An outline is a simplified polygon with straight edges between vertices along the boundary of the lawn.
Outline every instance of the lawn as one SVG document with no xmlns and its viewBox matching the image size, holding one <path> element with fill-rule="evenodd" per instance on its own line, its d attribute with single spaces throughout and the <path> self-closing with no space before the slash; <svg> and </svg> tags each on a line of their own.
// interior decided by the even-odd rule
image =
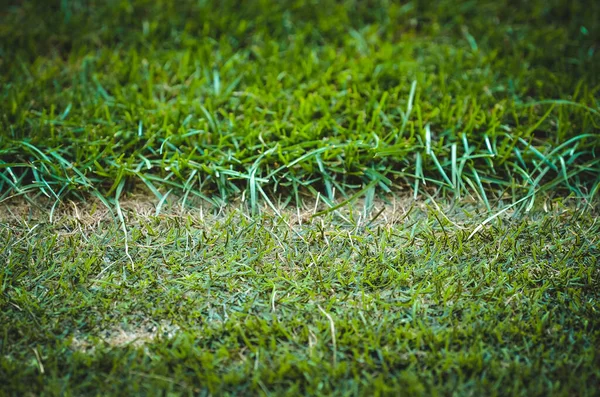
<svg viewBox="0 0 600 397">
<path fill-rule="evenodd" d="M 199 1 L 14 1 L 0 11 L 0 395 L 255 395 L 598 395 L 600 386 L 600 226 L 598 222 L 600 179 L 600 2 L 550 0 L 510 1 Z"/>
</svg>

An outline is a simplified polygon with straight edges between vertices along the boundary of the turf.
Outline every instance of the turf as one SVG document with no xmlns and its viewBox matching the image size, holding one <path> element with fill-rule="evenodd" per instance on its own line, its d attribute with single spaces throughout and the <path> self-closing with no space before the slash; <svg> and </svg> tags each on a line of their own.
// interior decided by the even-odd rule
<svg viewBox="0 0 600 397">
<path fill-rule="evenodd" d="M 510 1 L 459 2 L 451 1 L 394 3 L 386 1 L 358 2 L 263 1 L 235 2 L 110 1 L 101 3 L 67 0 L 57 3 L 22 1 L 2 12 L 0 36 L 0 106 L 2 135 L 0 139 L 0 189 L 2 196 L 38 192 L 53 198 L 90 194 L 112 198 L 121 183 L 126 191 L 143 183 L 161 199 L 169 189 L 220 204 L 244 193 L 255 209 L 264 191 L 297 198 L 299 190 L 309 190 L 332 201 L 369 185 L 379 193 L 409 187 L 417 196 L 425 184 L 450 196 L 479 195 L 486 204 L 507 194 L 514 198 L 543 191 L 559 189 L 589 198 L 598 190 L 599 64 L 596 48 L 600 37 L 598 2 L 560 1 L 528 1 L 515 9 Z"/>
<path fill-rule="evenodd" d="M 600 2 L 552 0 L 508 1 L 313 1 L 71 0 L 51 1 L 12 0 L 0 13 L 0 395 L 283 395 L 597 395 L 600 382 L 598 195 L 600 188 L 600 54 Z"/>
<path fill-rule="evenodd" d="M 372 222 L 342 222 L 332 214 L 321 221 L 300 226 L 293 214 L 249 216 L 244 209 L 154 217 L 136 209 L 124 210 L 131 230 L 128 253 L 136 259 L 133 267 L 126 255 L 120 227 L 108 217 L 70 206 L 51 225 L 44 216 L 5 218 L 0 244 L 2 303 L 1 367 L 2 389 L 13 394 L 129 394 L 152 395 L 163 393 L 213 395 L 384 394 L 437 395 L 595 395 L 600 377 L 600 340 L 598 242 L 600 231 L 595 212 L 556 202 L 549 212 L 535 211 L 525 219 L 506 218 L 468 239 L 485 214 L 468 207 L 436 210 L 433 204 L 401 208 Z"/>
</svg>

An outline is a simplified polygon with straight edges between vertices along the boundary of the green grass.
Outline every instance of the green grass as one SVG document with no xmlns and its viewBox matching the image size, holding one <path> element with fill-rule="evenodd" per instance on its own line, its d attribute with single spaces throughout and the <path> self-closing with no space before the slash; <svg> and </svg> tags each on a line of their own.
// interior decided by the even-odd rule
<svg viewBox="0 0 600 397">
<path fill-rule="evenodd" d="M 66 0 L 56 4 L 24 1 L 2 12 L 0 36 L 0 114 L 0 188 L 2 196 L 42 193 L 51 198 L 84 197 L 88 194 L 112 198 L 121 182 L 125 192 L 140 184 L 146 185 L 160 198 L 171 189 L 187 197 L 198 196 L 218 204 L 244 194 L 256 209 L 263 193 L 295 196 L 307 189 L 326 198 L 347 197 L 369 183 L 381 194 L 400 188 L 411 188 L 416 196 L 425 187 L 440 189 L 448 196 L 478 195 L 485 204 L 505 195 L 518 198 L 531 193 L 558 189 L 589 199 L 598 187 L 600 165 L 597 155 L 600 122 L 597 42 L 600 37 L 600 6 L 574 1 L 530 1 L 516 9 L 507 2 L 407 2 L 404 6 L 385 1 L 363 2 L 286 2 L 252 1 L 236 7 L 236 2 L 107 1 L 103 6 L 92 2 Z"/>
<path fill-rule="evenodd" d="M 465 206 L 440 212 L 432 204 L 396 212 L 394 222 L 380 218 L 370 223 L 345 223 L 330 214 L 322 223 L 295 225 L 295 215 L 249 217 L 244 210 L 156 217 L 125 210 L 131 232 L 128 250 L 136 263 L 132 266 L 124 251 L 120 227 L 104 217 L 68 207 L 53 225 L 44 216 L 5 219 L 0 239 L 2 327 L 0 338 L 2 390 L 10 394 L 131 394 L 152 395 L 164 392 L 204 394 L 371 394 L 381 393 L 421 395 L 595 395 L 600 378 L 600 339 L 598 245 L 600 233 L 597 215 L 556 201 L 549 213 L 535 211 L 526 220 L 503 217 L 499 223 L 467 238 L 484 216 Z M 133 335 L 120 344 L 115 338 L 126 331 Z M 154 326 L 157 340 L 143 335 Z"/>
<path fill-rule="evenodd" d="M 596 395 L 600 381 L 600 295 L 598 200 L 600 185 L 600 2 L 554 0 L 502 1 L 323 1 L 14 0 L 0 11 L 0 395 L 228 395 L 388 395 Z"/>
</svg>

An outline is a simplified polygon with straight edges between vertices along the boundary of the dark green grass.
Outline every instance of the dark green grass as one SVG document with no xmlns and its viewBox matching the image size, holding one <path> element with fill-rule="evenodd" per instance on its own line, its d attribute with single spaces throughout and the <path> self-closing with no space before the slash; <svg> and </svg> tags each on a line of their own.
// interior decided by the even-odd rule
<svg viewBox="0 0 600 397">
<path fill-rule="evenodd" d="M 160 198 L 170 190 L 220 203 L 243 194 L 255 208 L 262 196 L 281 192 L 296 200 L 299 189 L 321 194 L 328 201 L 349 196 L 366 185 L 379 194 L 406 187 L 418 194 L 426 184 L 451 196 L 477 195 L 485 203 L 506 195 L 515 199 L 541 191 L 558 190 L 590 199 L 598 189 L 599 161 L 598 51 L 600 8 L 597 2 L 563 1 L 494 2 L 412 1 L 401 5 L 386 1 L 358 2 L 261 1 L 237 2 L 106 1 L 102 3 L 66 0 L 59 2 L 18 2 L 0 13 L 0 199 L 17 194 L 43 194 L 54 199 L 92 194 L 112 199 L 116 190 L 129 190 L 136 184 L 146 184 Z"/>
<path fill-rule="evenodd" d="M 79 210 L 80 219 L 70 215 L 71 207 L 51 225 L 46 217 L 3 220 L 0 242 L 0 325 L 0 368 L 1 390 L 8 394 L 125 394 L 158 395 L 164 392 L 191 394 L 297 394 L 525 395 L 597 395 L 600 378 L 600 340 L 598 242 L 600 232 L 595 212 L 555 203 L 549 214 L 537 211 L 524 220 L 505 217 L 468 239 L 483 217 L 465 206 L 443 214 L 429 206 L 394 215 L 394 222 L 342 223 L 331 215 L 322 222 L 294 227 L 295 215 L 248 217 L 245 211 L 230 210 L 223 214 L 148 217 L 126 212 L 131 233 L 129 252 L 135 263 L 128 260 L 119 227 L 108 218 L 89 217 L 89 212 Z M 171 334 L 141 344 L 114 345 L 110 336 L 123 331 L 143 333 L 147 327 L 169 324 Z M 93 350 L 81 350 L 82 343 L 93 345 Z"/>
</svg>

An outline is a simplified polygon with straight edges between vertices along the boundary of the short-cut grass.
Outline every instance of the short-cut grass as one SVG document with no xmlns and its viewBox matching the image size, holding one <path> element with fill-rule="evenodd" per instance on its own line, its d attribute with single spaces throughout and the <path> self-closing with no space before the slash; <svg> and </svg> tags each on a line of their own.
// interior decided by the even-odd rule
<svg viewBox="0 0 600 397">
<path fill-rule="evenodd" d="M 2 305 L 1 388 L 15 395 L 33 394 L 114 395 L 118 394 L 283 395 L 315 394 L 506 395 L 595 395 L 600 377 L 600 339 L 598 246 L 600 223 L 586 211 L 558 202 L 549 213 L 537 210 L 524 220 L 506 218 L 468 239 L 485 215 L 467 207 L 438 211 L 433 204 L 409 207 L 397 206 L 397 211 L 378 219 L 345 223 L 332 213 L 314 223 L 299 225 L 295 214 L 249 216 L 245 210 L 195 212 L 180 216 L 166 213 L 158 217 L 123 205 L 130 231 L 129 255 L 134 258 L 133 267 L 126 253 L 119 224 L 88 209 L 66 206 L 51 225 L 47 217 L 5 217 L 0 243 Z"/>
<path fill-rule="evenodd" d="M 600 2 L 564 0 L 495 1 L 223 0 L 14 0 L 0 10 L 0 395 L 302 395 L 597 395 L 600 382 L 600 289 L 598 201 L 600 186 Z"/>
</svg>

